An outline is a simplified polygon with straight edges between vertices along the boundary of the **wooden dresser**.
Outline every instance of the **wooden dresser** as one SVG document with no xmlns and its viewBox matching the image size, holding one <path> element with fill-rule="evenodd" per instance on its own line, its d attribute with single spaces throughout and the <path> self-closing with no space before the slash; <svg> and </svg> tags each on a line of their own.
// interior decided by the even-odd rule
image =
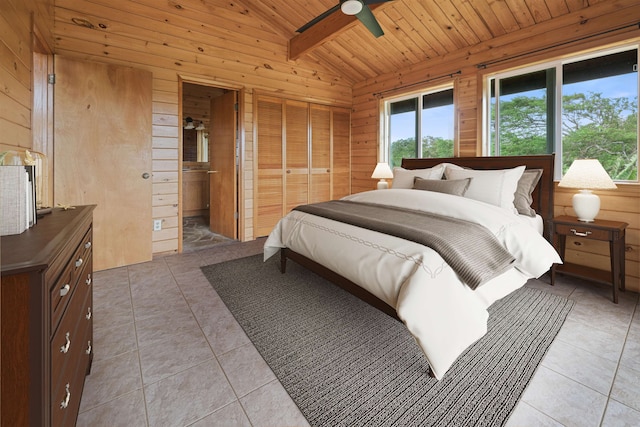
<svg viewBox="0 0 640 427">
<path fill-rule="evenodd" d="M 95 206 L 79 206 L 66 211 L 57 208 L 39 220 L 36 225 L 19 235 L 1 237 L 1 360 L 1 426 L 75 426 L 85 378 L 90 370 L 92 358 L 92 213 Z"/>
</svg>

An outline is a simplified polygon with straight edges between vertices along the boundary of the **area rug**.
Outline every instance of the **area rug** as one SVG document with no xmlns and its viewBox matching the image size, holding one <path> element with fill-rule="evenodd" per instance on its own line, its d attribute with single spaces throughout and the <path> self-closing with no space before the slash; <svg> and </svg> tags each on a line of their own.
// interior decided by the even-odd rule
<svg viewBox="0 0 640 427">
<path fill-rule="evenodd" d="M 541 360 L 563 323 L 573 304 L 570 300 L 533 289 L 523 288 L 490 306 L 488 334 L 462 354 L 440 382 L 429 377 L 426 358 L 404 325 L 290 260 L 285 275 L 280 273 L 278 256 L 262 263 L 262 254 L 204 267 L 203 272 L 299 408 L 312 426 L 499 426 L 505 423 Z"/>
</svg>

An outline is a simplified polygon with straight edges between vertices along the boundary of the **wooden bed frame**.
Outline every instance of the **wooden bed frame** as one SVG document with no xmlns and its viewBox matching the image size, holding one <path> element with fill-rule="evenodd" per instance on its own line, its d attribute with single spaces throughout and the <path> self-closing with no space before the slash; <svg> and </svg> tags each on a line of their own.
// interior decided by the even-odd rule
<svg viewBox="0 0 640 427">
<path fill-rule="evenodd" d="M 486 170 L 511 168 L 524 165 L 529 169 L 542 169 L 543 173 L 537 186 L 533 193 L 533 207 L 543 220 L 544 228 L 543 232 L 546 239 L 552 242 L 552 222 L 554 206 L 554 154 L 549 155 L 516 156 L 508 157 L 467 157 L 445 158 L 415 159 L 402 159 L 402 167 L 406 169 L 419 169 L 428 168 L 444 162 L 453 163 L 463 167 Z M 389 315 L 398 319 L 395 309 L 366 290 L 356 284 L 310 259 L 284 247 L 281 251 L 281 273 L 285 273 L 288 258 L 321 276 Z"/>
</svg>

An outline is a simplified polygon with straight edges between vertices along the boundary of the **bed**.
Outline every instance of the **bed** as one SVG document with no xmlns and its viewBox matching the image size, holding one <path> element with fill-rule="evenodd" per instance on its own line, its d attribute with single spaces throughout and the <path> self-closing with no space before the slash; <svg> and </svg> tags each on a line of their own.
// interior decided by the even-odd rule
<svg viewBox="0 0 640 427">
<path fill-rule="evenodd" d="M 417 341 L 429 362 L 431 375 L 440 380 L 462 352 L 487 332 L 488 306 L 522 286 L 528 279 L 542 275 L 555 263 L 562 263 L 550 242 L 553 211 L 553 155 L 508 157 L 474 157 L 427 159 L 403 159 L 401 168 L 395 168 L 393 186 L 387 190 L 373 190 L 351 195 L 339 200 L 299 207 L 280 220 L 264 244 L 264 260 L 280 253 L 282 273 L 286 272 L 286 261 L 290 259 L 321 275 L 386 313 L 402 321 Z M 399 220 L 391 226 L 388 217 L 397 215 Z M 444 230 L 446 238 L 436 236 L 435 230 Z"/>
</svg>

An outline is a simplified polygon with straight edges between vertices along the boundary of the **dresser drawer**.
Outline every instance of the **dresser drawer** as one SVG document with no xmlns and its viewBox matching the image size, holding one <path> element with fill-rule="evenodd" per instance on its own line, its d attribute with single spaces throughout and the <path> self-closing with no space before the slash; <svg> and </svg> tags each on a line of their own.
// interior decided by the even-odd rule
<svg viewBox="0 0 640 427">
<path fill-rule="evenodd" d="M 75 267 L 69 263 L 63 271 L 63 272 L 50 290 L 51 324 L 50 334 L 55 334 L 60 321 L 73 295 L 76 284 L 74 273 Z"/>
<path fill-rule="evenodd" d="M 71 261 L 75 268 L 74 270 L 74 279 L 78 280 L 82 278 L 81 277 L 87 263 L 91 260 L 92 254 L 92 228 L 89 228 L 85 234 L 74 255 Z"/>
<path fill-rule="evenodd" d="M 68 365 L 63 372 L 61 376 L 61 380 L 56 386 L 52 388 L 51 397 L 51 414 L 52 426 L 71 426 L 75 425 L 83 388 L 85 373 L 84 369 L 78 369 L 84 359 L 84 351 L 82 347 L 78 345 L 70 354 L 71 358 Z"/>
<path fill-rule="evenodd" d="M 91 268 L 87 268 L 87 264 L 91 264 L 92 258 L 92 231 L 91 226 L 84 235 L 57 281 L 50 291 L 51 319 L 51 334 L 55 334 L 60 320 L 69 302 L 73 295 L 78 283 L 85 284 L 87 280 L 91 281 Z M 81 297 L 80 301 L 84 300 Z"/>
<path fill-rule="evenodd" d="M 79 288 L 74 298 L 84 297 L 84 302 L 80 304 L 73 301 L 68 313 L 64 316 L 55 341 L 59 334 L 64 334 L 63 339 L 65 348 L 67 342 L 65 328 L 69 323 L 74 322 L 73 338 L 65 353 L 61 352 L 57 342 L 52 343 L 52 363 L 51 370 L 52 380 L 51 384 L 52 390 L 51 418 L 55 427 L 65 425 L 74 426 L 76 419 L 88 366 L 92 353 L 92 324 L 93 318 L 91 306 L 92 302 L 92 292 L 82 292 L 82 288 Z M 79 310 L 75 310 L 75 306 L 79 306 Z"/>
<path fill-rule="evenodd" d="M 51 342 L 51 365 L 52 387 L 56 386 L 67 363 L 72 358 L 71 353 L 79 347 L 85 346 L 86 342 L 84 342 L 87 329 L 91 327 L 93 314 L 92 309 L 92 284 L 90 280 L 92 263 L 90 257 L 83 269 L 83 273 L 90 278 L 87 280 L 80 280 L 76 285 L 76 289 Z"/>
<path fill-rule="evenodd" d="M 78 327 L 84 314 L 84 304 L 74 302 L 69 307 L 62 319 L 58 328 L 54 336 L 51 341 L 51 383 L 52 387 L 56 387 L 61 380 L 60 377 L 65 368 L 73 358 L 74 354 L 80 351 L 79 348 L 83 345 L 81 340 L 82 336 L 78 334 Z"/>
<path fill-rule="evenodd" d="M 611 232 L 607 230 L 597 229 L 591 228 L 587 229 L 583 229 L 582 227 L 574 225 L 556 224 L 555 227 L 555 233 L 567 236 L 584 237 L 589 237 L 590 239 L 607 241 L 611 239 Z"/>
</svg>

